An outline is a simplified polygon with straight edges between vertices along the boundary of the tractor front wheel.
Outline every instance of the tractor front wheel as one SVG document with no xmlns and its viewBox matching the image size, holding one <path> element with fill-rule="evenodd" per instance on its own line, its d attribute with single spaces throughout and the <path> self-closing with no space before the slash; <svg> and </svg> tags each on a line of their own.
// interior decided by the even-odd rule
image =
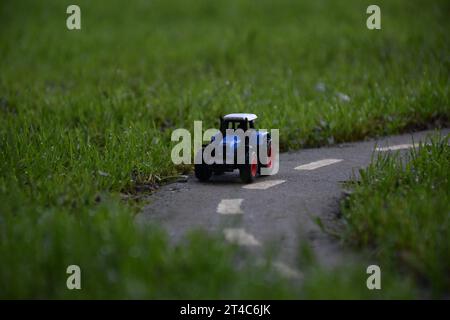
<svg viewBox="0 0 450 320">
<path fill-rule="evenodd" d="M 212 172 L 208 166 L 208 165 L 205 164 L 204 163 L 200 164 L 195 164 L 195 175 L 197 179 L 203 182 L 204 182 L 208 181 L 211 177 L 212 176 Z"/>
</svg>

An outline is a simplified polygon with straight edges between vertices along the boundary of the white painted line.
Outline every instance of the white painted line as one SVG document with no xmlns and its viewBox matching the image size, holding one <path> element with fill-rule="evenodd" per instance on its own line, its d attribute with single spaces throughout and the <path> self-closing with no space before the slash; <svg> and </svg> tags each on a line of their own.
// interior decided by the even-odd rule
<svg viewBox="0 0 450 320">
<path fill-rule="evenodd" d="M 252 235 L 248 233 L 242 228 L 228 228 L 223 230 L 225 237 L 227 241 L 241 245 L 248 246 L 259 246 L 260 242 Z"/>
<path fill-rule="evenodd" d="M 417 145 L 409 144 L 399 144 L 401 145 L 397 145 L 386 147 L 378 147 L 377 146 L 376 151 L 393 151 L 398 150 L 407 149 L 419 146 L 416 144 Z"/>
<path fill-rule="evenodd" d="M 240 206 L 242 205 L 243 199 L 222 199 L 217 208 L 217 212 L 221 214 L 242 214 L 243 212 Z"/>
<path fill-rule="evenodd" d="M 297 170 L 313 170 L 318 168 L 336 163 L 342 161 L 342 159 L 324 159 L 322 160 L 321 160 L 298 166 L 298 167 L 294 168 Z"/>
<path fill-rule="evenodd" d="M 287 180 L 266 180 L 268 181 L 263 181 L 261 182 L 244 185 L 242 188 L 247 189 L 264 190 L 283 183 Z"/>
<path fill-rule="evenodd" d="M 273 263 L 274 266 L 278 271 L 279 272 L 286 277 L 290 278 L 294 278 L 297 279 L 302 278 L 302 274 L 298 271 L 292 268 L 280 261 L 277 261 Z"/>
</svg>

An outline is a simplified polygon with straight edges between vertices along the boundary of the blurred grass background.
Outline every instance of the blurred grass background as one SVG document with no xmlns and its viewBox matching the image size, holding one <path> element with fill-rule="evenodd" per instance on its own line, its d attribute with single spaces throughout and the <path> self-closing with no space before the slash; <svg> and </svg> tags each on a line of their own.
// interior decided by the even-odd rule
<svg viewBox="0 0 450 320">
<path fill-rule="evenodd" d="M 321 145 L 436 126 L 449 126 L 449 2 L 445 1 L 378 1 L 382 14 L 382 31 L 370 31 L 366 27 L 368 1 L 135 1 L 76 1 L 81 8 L 82 31 L 68 31 L 65 26 L 67 1 L 18 1 L 0 2 L 0 250 L 3 262 L 0 271 L 0 297 L 59 297 L 76 294 L 65 289 L 65 264 L 75 259 L 99 284 L 85 289 L 79 297 L 248 297 L 259 297 L 254 291 L 272 297 L 285 297 L 287 290 L 284 283 L 267 278 L 265 271 L 253 272 L 266 287 L 250 286 L 241 278 L 219 286 L 225 273 L 207 278 L 214 284 L 205 286 L 201 279 L 212 269 L 207 263 L 199 265 L 187 257 L 185 262 L 170 253 L 174 248 L 163 246 L 167 262 L 164 266 L 155 262 L 162 235 L 152 231 L 140 233 L 131 223 L 134 207 L 120 200 L 119 192 L 134 193 L 137 185 L 152 185 L 160 179 L 187 170 L 174 167 L 170 160 L 170 133 L 175 127 L 191 128 L 194 120 L 205 120 L 204 128 L 217 126 L 217 116 L 230 112 L 253 112 L 259 115 L 261 128 L 279 128 L 282 150 Z M 168 284 L 160 284 L 168 291 L 158 295 L 146 277 L 147 268 L 156 274 L 155 278 L 181 283 L 181 291 Z M 151 254 L 137 261 L 130 257 L 133 245 Z M 201 254 L 194 239 L 186 256 Z M 223 268 L 234 273 L 231 260 L 223 260 Z M 186 279 L 175 280 L 181 269 L 187 274 Z M 197 280 L 198 294 L 188 294 Z M 218 245 L 225 252 L 231 249 Z"/>
</svg>

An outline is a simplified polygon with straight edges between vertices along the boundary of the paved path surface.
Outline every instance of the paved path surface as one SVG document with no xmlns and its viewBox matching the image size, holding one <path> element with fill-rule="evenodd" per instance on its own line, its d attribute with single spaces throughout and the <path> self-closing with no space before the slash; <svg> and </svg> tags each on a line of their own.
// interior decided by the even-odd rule
<svg viewBox="0 0 450 320">
<path fill-rule="evenodd" d="M 150 202 L 136 219 L 140 222 L 153 221 L 165 227 L 173 241 L 180 241 L 186 232 L 193 229 L 202 229 L 210 232 L 222 234 L 224 241 L 234 242 L 256 252 L 264 252 L 270 248 L 276 252 L 280 270 L 295 277 L 295 271 L 291 268 L 295 263 L 300 241 L 308 241 L 321 262 L 326 265 L 332 265 L 342 258 L 343 249 L 338 241 L 323 233 L 314 221 L 316 216 L 324 220 L 333 219 L 339 211 L 339 202 L 343 195 L 342 183 L 350 178 L 353 172 L 369 164 L 374 153 L 385 152 L 404 152 L 426 137 L 432 130 L 363 142 L 343 144 L 327 148 L 307 149 L 280 154 L 280 169 L 277 175 L 257 178 L 253 184 L 242 184 L 237 171 L 219 176 L 213 176 L 212 181 L 205 183 L 198 182 L 193 176 L 189 176 L 188 181 L 175 183 L 162 187 L 159 191 L 150 197 Z M 443 130 L 442 134 L 448 134 L 450 130 Z"/>
</svg>

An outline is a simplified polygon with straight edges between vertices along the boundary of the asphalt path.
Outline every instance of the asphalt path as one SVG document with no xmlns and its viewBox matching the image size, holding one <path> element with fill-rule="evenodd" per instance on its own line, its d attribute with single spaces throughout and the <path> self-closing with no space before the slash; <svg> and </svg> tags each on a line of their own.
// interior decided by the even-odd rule
<svg viewBox="0 0 450 320">
<path fill-rule="evenodd" d="M 339 204 L 345 193 L 343 182 L 347 181 L 362 168 L 369 164 L 376 153 L 397 152 L 403 153 L 425 139 L 432 131 L 425 131 L 409 134 L 386 137 L 362 142 L 341 144 L 336 146 L 313 149 L 305 149 L 280 154 L 280 169 L 276 175 L 258 178 L 251 184 L 246 185 L 240 181 L 238 171 L 217 176 L 213 176 L 210 182 L 204 183 L 197 181 L 193 175 L 189 175 L 187 181 L 174 183 L 163 186 L 159 191 L 150 196 L 148 204 L 137 217 L 139 223 L 154 222 L 166 229 L 172 241 L 183 241 L 185 233 L 191 230 L 199 229 L 222 236 L 224 241 L 234 243 L 256 253 L 275 252 L 277 264 L 283 272 L 294 277 L 297 275 L 295 265 L 301 241 L 307 241 L 321 263 L 325 265 L 333 265 L 346 257 L 345 250 L 338 240 L 323 232 L 315 221 L 317 217 L 326 223 L 335 221 L 339 211 Z M 446 129 L 440 132 L 447 135 L 450 131 Z"/>
</svg>

